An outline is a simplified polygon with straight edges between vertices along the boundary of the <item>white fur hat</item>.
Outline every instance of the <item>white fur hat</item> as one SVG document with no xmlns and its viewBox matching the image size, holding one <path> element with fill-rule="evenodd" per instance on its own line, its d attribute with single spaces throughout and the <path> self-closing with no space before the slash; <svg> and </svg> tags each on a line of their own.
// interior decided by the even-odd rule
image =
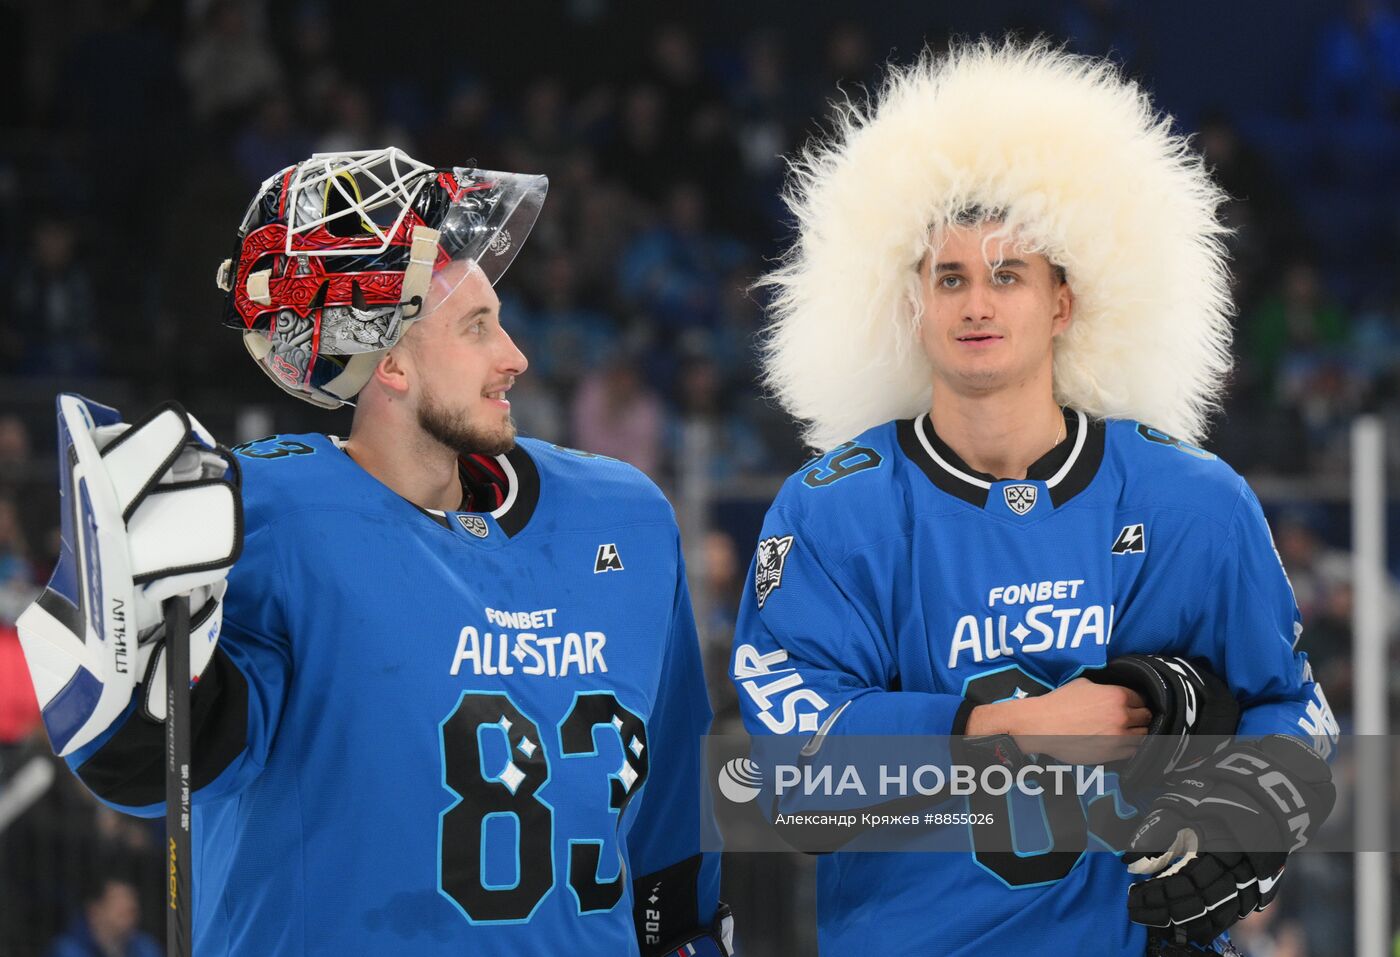
<svg viewBox="0 0 1400 957">
<path fill-rule="evenodd" d="M 803 423 L 805 440 L 824 450 L 888 419 L 912 417 L 930 406 L 930 370 L 917 340 L 917 268 L 935 231 L 974 206 L 1005 214 L 1005 229 L 1064 269 L 1075 295 L 1074 322 L 1057 343 L 1053 370 L 1056 400 L 1097 417 L 1133 417 L 1189 441 L 1200 441 L 1231 362 L 1229 277 L 1217 208 L 1224 198 L 1185 139 L 1172 133 L 1170 117 L 1158 117 L 1145 93 L 1108 62 L 1067 54 L 1043 44 L 996 46 L 984 41 L 892 70 L 868 108 L 846 105 L 829 140 L 810 144 L 793 162 L 785 200 L 797 218 L 800 234 L 779 267 L 760 282 L 773 289 L 772 320 L 763 345 L 767 384 L 787 411 Z"/>
</svg>

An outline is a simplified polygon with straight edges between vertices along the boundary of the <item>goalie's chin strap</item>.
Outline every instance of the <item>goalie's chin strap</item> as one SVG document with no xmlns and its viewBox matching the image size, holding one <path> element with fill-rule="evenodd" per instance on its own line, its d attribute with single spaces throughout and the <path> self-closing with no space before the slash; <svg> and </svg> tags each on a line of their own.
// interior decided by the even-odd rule
<svg viewBox="0 0 1400 957">
<path fill-rule="evenodd" d="M 400 302 L 404 322 L 408 323 L 420 317 L 436 262 L 441 234 L 439 230 L 420 224 L 413 228 L 411 236 L 410 261 L 405 271 Z"/>
</svg>

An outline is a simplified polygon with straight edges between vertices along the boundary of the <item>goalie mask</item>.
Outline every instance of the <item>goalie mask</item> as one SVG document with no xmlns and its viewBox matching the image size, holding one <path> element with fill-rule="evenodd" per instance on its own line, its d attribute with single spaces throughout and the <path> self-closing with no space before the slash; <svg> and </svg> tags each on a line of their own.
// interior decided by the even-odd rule
<svg viewBox="0 0 1400 957">
<path fill-rule="evenodd" d="M 430 279 L 453 261 L 471 261 L 493 285 L 507 269 L 535 223 L 547 189 L 547 177 L 466 168 L 438 169 L 416 161 L 395 147 L 376 151 L 317 154 L 268 178 L 252 201 L 239 228 L 237 253 L 219 267 L 218 285 L 227 292 L 224 325 L 240 330 L 249 353 L 281 389 L 325 409 L 348 403 L 368 381 L 379 359 L 424 312 Z M 451 294 L 439 281 L 437 295 Z"/>
</svg>

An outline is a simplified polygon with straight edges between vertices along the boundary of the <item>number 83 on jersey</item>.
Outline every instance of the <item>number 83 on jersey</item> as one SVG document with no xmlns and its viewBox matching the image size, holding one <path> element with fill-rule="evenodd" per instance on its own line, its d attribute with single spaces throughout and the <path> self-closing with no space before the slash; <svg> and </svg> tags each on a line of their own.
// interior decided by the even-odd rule
<svg viewBox="0 0 1400 957">
<path fill-rule="evenodd" d="M 555 744 L 561 761 L 593 761 L 597 774 L 608 780 L 607 803 L 615 833 L 628 803 L 647 778 L 649 761 L 645 722 L 609 692 L 579 693 L 548 743 L 537 722 L 520 710 L 506 693 L 467 690 L 441 726 L 444 785 L 458 799 L 440 815 L 439 889 L 471 923 L 519 923 L 528 921 L 556 884 L 554 857 L 555 807 L 542 795 L 553 774 L 547 744 Z M 613 878 L 599 878 L 605 843 L 601 835 L 570 836 L 566 881 L 581 914 L 612 910 L 623 897 L 626 875 L 619 849 Z M 595 741 L 595 732 L 618 737 L 624 758 L 620 767 L 605 766 Z M 571 801 L 585 800 L 589 797 L 568 791 Z"/>
</svg>

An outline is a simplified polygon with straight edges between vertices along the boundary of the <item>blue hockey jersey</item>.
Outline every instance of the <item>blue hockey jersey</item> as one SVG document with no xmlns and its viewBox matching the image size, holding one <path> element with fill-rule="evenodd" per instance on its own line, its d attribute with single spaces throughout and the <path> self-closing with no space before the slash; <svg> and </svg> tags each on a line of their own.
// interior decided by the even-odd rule
<svg viewBox="0 0 1400 957">
<path fill-rule="evenodd" d="M 625 463 L 525 440 L 495 462 L 507 481 L 503 504 L 492 512 L 428 512 L 380 484 L 325 435 L 268 438 L 236 449 L 244 475 L 245 545 L 229 579 L 224 628 L 213 662 L 194 693 L 193 893 L 195 955 L 411 954 L 448 955 L 638 954 L 638 930 L 648 949 L 709 923 L 716 909 L 718 870 L 710 812 L 699 799 L 700 738 L 711 722 L 674 516 L 656 487 Z M 135 713 L 71 762 L 96 794 L 120 809 L 143 815 L 162 814 L 162 728 Z M 645 887 L 634 927 L 634 879 Z"/>
<path fill-rule="evenodd" d="M 1325 751 L 1336 725 L 1302 655 L 1293 649 L 1302 626 L 1258 501 L 1241 478 L 1213 455 L 1134 421 L 1096 421 L 1067 410 L 1067 438 L 1016 481 L 975 473 L 933 432 L 927 416 L 879 426 L 805 465 L 787 481 L 767 515 L 740 613 L 731 667 L 746 725 L 754 735 L 961 735 L 973 705 L 1046 692 L 1124 653 L 1163 653 L 1206 658 L 1242 702 L 1241 734 L 1283 733 L 1313 737 Z M 1056 853 L 1053 842 L 1002 853 L 963 853 L 833 853 L 819 859 L 818 922 L 822 953 L 982 955 L 1044 950 L 1142 957 L 1146 929 L 1127 920 L 1128 873 L 1074 795 L 1058 795 L 1088 830 L 1090 852 Z"/>
</svg>

